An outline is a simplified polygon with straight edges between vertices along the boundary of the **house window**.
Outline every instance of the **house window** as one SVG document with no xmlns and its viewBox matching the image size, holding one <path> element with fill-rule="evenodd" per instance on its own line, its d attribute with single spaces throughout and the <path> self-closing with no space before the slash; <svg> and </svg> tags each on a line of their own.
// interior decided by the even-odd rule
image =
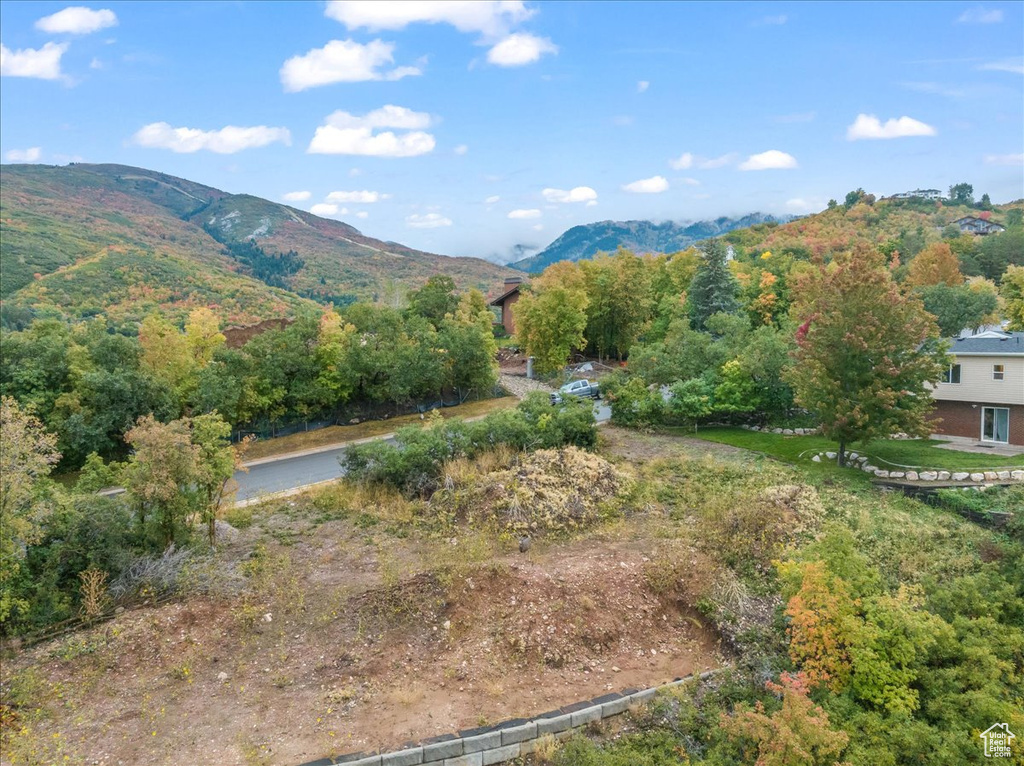
<svg viewBox="0 0 1024 766">
<path fill-rule="evenodd" d="M 1009 408 L 982 407 L 982 441 L 1008 443 L 1009 429 Z"/>
<path fill-rule="evenodd" d="M 1004 365 L 1000 364 L 995 364 L 997 365 L 993 365 L 993 380 L 1004 380 Z"/>
<path fill-rule="evenodd" d="M 941 382 L 949 384 L 961 384 L 961 364 L 952 364 L 942 373 Z"/>
</svg>

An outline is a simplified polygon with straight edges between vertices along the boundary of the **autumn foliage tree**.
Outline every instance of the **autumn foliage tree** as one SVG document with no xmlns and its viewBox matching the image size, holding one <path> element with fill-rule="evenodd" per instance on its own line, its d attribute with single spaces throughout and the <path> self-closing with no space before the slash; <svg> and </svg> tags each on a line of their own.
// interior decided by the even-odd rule
<svg viewBox="0 0 1024 766">
<path fill-rule="evenodd" d="M 528 355 L 534 356 L 538 372 L 543 373 L 553 372 L 565 365 L 572 350 L 586 346 L 584 333 L 587 323 L 586 311 L 589 301 L 585 292 L 556 286 L 542 289 L 535 293 L 524 291 L 513 309 L 518 338 L 525 348 Z"/>
<path fill-rule="evenodd" d="M 934 423 L 928 419 L 933 405 L 928 383 L 938 380 L 945 357 L 934 344 L 939 332 L 933 318 L 924 309 L 919 299 L 900 290 L 879 251 L 860 248 L 802 275 L 797 284 L 795 313 L 799 326 L 794 364 L 787 374 L 799 404 L 817 415 L 824 435 L 839 442 L 838 461 L 843 466 L 849 442 L 887 437 L 896 431 L 926 437 Z"/>
<path fill-rule="evenodd" d="M 831 727 L 828 714 L 810 699 L 806 681 L 801 674 L 784 674 L 780 677 L 781 683 L 767 682 L 766 689 L 782 697 L 782 707 L 769 715 L 763 702 L 758 701 L 753 709 L 741 704 L 731 715 L 723 715 L 720 724 L 726 735 L 744 745 L 744 763 L 754 763 L 758 766 L 844 766 L 838 760 L 850 740 L 844 731 Z"/>
<path fill-rule="evenodd" d="M 943 284 L 950 286 L 963 285 L 964 277 L 960 270 L 958 259 L 951 249 L 949 244 L 942 242 L 936 242 L 927 246 L 910 261 L 906 282 L 909 287 L 920 287 Z"/>
</svg>

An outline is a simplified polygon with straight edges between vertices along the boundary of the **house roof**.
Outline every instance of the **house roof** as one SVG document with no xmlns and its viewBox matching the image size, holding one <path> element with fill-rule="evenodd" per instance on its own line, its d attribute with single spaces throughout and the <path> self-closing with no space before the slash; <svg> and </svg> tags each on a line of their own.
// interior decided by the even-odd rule
<svg viewBox="0 0 1024 766">
<path fill-rule="evenodd" d="M 521 284 L 516 284 L 493 300 L 488 304 L 491 306 L 500 306 L 510 297 L 514 294 L 518 293 L 522 285 Z"/>
<path fill-rule="evenodd" d="M 989 332 L 974 336 L 951 339 L 950 353 L 959 356 L 1024 356 L 1024 332 Z"/>
</svg>

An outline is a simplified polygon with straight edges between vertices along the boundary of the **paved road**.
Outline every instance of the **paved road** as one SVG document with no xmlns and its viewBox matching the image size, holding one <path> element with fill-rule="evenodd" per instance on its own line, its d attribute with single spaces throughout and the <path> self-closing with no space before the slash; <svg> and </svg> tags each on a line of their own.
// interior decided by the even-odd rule
<svg viewBox="0 0 1024 766">
<path fill-rule="evenodd" d="M 275 460 L 262 461 L 249 467 L 248 473 L 236 472 L 235 477 L 239 487 L 235 497 L 238 502 L 254 498 L 261 494 L 274 493 L 339 478 L 345 474 L 338 458 L 345 452 L 346 446 L 340 446 L 332 449 Z M 602 402 L 595 402 L 595 418 L 599 423 L 609 420 L 612 410 Z"/>
</svg>

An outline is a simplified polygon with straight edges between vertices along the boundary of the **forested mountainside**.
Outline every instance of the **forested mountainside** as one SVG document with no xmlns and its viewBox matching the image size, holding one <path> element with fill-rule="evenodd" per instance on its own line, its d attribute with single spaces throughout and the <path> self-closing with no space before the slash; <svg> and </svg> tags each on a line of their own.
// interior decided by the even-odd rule
<svg viewBox="0 0 1024 766">
<path fill-rule="evenodd" d="M 714 220 L 686 223 L 669 221 L 658 223 L 646 220 L 620 221 L 603 221 L 572 227 L 541 252 L 510 264 L 516 268 L 537 274 L 553 263 L 565 260 L 574 261 L 591 258 L 599 252 L 613 252 L 621 247 L 639 254 L 650 253 L 667 253 L 682 250 L 698 241 L 723 234 L 730 231 L 768 222 L 780 222 L 777 218 L 759 212 L 737 218 L 720 217 Z"/>
<path fill-rule="evenodd" d="M 232 194 L 163 173 L 120 165 L 75 164 L 66 166 L 12 165 L 2 167 L 3 195 L 0 205 L 0 260 L 5 317 L 24 323 L 36 315 L 77 319 L 102 314 L 116 320 L 137 321 L 156 308 L 178 322 L 196 306 L 211 306 L 226 324 L 241 325 L 290 314 L 307 300 L 345 305 L 355 300 L 400 296 L 437 273 L 451 276 L 459 287 L 491 290 L 513 271 L 479 259 L 445 257 L 364 236 L 352 226 L 254 196 Z"/>
</svg>

